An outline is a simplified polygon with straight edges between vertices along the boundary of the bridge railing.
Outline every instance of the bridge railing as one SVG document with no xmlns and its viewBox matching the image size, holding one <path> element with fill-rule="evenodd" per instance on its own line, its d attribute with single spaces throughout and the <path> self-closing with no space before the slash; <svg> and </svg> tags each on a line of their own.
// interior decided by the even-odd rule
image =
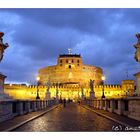
<svg viewBox="0 0 140 140">
<path fill-rule="evenodd" d="M 96 109 L 100 109 L 108 111 L 114 113 L 121 115 L 123 115 L 127 117 L 135 119 L 140 121 L 140 97 L 127 97 L 129 98 L 125 98 L 111 99 L 96 99 L 92 100 L 88 99 L 89 100 L 84 100 L 83 99 L 82 104 L 87 105 Z"/>
<path fill-rule="evenodd" d="M 1 101 L 0 104 L 0 122 L 10 119 L 16 116 L 27 114 L 27 113 L 36 111 L 40 110 L 45 109 L 54 105 L 58 104 L 58 101 L 56 100 L 12 100 L 10 101 Z"/>
</svg>

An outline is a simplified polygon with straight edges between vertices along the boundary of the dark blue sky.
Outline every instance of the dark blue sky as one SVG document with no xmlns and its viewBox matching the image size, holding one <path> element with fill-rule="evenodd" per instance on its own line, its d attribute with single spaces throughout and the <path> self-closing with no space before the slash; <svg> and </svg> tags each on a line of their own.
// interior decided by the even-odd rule
<svg viewBox="0 0 140 140">
<path fill-rule="evenodd" d="M 8 42 L 10 46 L 5 52 L 4 58 L 0 65 L 0 71 L 7 76 L 6 82 L 24 82 L 31 83 L 35 82 L 35 78 L 40 68 L 51 65 L 55 65 L 57 62 L 57 58 L 59 54 L 67 53 L 67 48 L 72 48 L 73 53 L 77 53 L 82 55 L 84 64 L 93 65 L 101 67 L 104 71 L 106 78 L 106 84 L 120 84 L 122 80 L 127 78 L 126 71 L 128 71 L 129 79 L 134 79 L 136 78 L 132 75 L 139 70 L 140 66 L 134 59 L 135 48 L 133 46 L 137 41 L 135 34 L 140 32 L 140 9 L 93 9 L 0 9 L 0 31 L 3 31 L 5 34 L 4 38 L 4 42 Z"/>
</svg>

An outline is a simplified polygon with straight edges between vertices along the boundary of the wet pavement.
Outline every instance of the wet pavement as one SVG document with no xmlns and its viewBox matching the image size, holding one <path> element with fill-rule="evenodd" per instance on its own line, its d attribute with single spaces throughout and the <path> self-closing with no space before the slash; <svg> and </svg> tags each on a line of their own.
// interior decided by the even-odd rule
<svg viewBox="0 0 140 140">
<path fill-rule="evenodd" d="M 15 131 L 24 132 L 41 132 L 54 131 L 52 132 L 61 131 L 87 131 L 85 132 L 92 131 L 115 131 L 111 128 L 117 127 L 120 125 L 116 123 L 115 122 L 105 118 L 82 107 L 78 105 L 73 103 L 68 103 L 65 108 L 62 106 L 60 106 L 56 108 L 50 112 L 40 117 L 29 122 L 14 130 Z"/>
<path fill-rule="evenodd" d="M 21 126 L 21 124 L 27 123 L 29 121 L 41 116 L 42 115 L 47 113 L 55 108 L 59 106 L 60 105 L 53 105 L 55 106 L 51 106 L 44 109 L 33 112 L 28 113 L 23 115 L 17 116 L 13 118 L 0 123 L 0 131 L 4 131 L 5 132 L 13 130 L 13 128 L 17 128 L 17 126 Z"/>
</svg>

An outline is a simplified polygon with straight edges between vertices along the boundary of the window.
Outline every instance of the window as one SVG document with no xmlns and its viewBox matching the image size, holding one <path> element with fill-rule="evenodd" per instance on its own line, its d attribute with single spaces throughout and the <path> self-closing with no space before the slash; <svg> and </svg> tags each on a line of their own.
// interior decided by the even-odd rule
<svg viewBox="0 0 140 140">
<path fill-rule="evenodd" d="M 74 61 L 75 60 L 72 60 L 72 64 Z"/>
<path fill-rule="evenodd" d="M 60 63 L 62 63 L 62 60 L 60 60 Z"/>
<path fill-rule="evenodd" d="M 71 69 L 71 65 L 69 65 L 69 69 Z"/>
<path fill-rule="evenodd" d="M 68 60 L 66 60 L 66 63 L 68 63 Z"/>
<path fill-rule="evenodd" d="M 79 60 L 77 60 L 77 63 L 79 63 Z"/>
</svg>

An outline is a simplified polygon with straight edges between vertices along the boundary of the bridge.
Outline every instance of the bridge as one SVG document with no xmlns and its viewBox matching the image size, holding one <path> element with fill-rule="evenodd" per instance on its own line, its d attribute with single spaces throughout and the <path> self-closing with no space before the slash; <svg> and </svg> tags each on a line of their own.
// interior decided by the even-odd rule
<svg viewBox="0 0 140 140">
<path fill-rule="evenodd" d="M 73 102 L 67 101 L 66 106 L 58 100 L 33 100 L 29 101 L 25 100 L 16 100 L 12 101 L 0 102 L 1 106 L 0 119 L 0 130 L 5 132 L 9 131 L 22 132 L 46 132 L 55 131 L 53 132 L 62 131 L 66 131 L 70 132 L 74 131 L 78 132 L 79 131 L 88 131 L 92 132 L 101 131 L 111 131 L 115 132 L 122 131 L 140 131 L 140 117 L 139 119 L 140 113 L 138 107 L 140 99 L 134 97 L 127 99 L 115 99 L 106 100 L 108 99 L 94 100 L 82 100 L 78 102 Z M 4 112 L 2 113 L 2 108 L 5 108 Z M 131 105 L 135 103 L 134 107 Z M 135 111 L 135 116 L 134 114 Z"/>
</svg>

